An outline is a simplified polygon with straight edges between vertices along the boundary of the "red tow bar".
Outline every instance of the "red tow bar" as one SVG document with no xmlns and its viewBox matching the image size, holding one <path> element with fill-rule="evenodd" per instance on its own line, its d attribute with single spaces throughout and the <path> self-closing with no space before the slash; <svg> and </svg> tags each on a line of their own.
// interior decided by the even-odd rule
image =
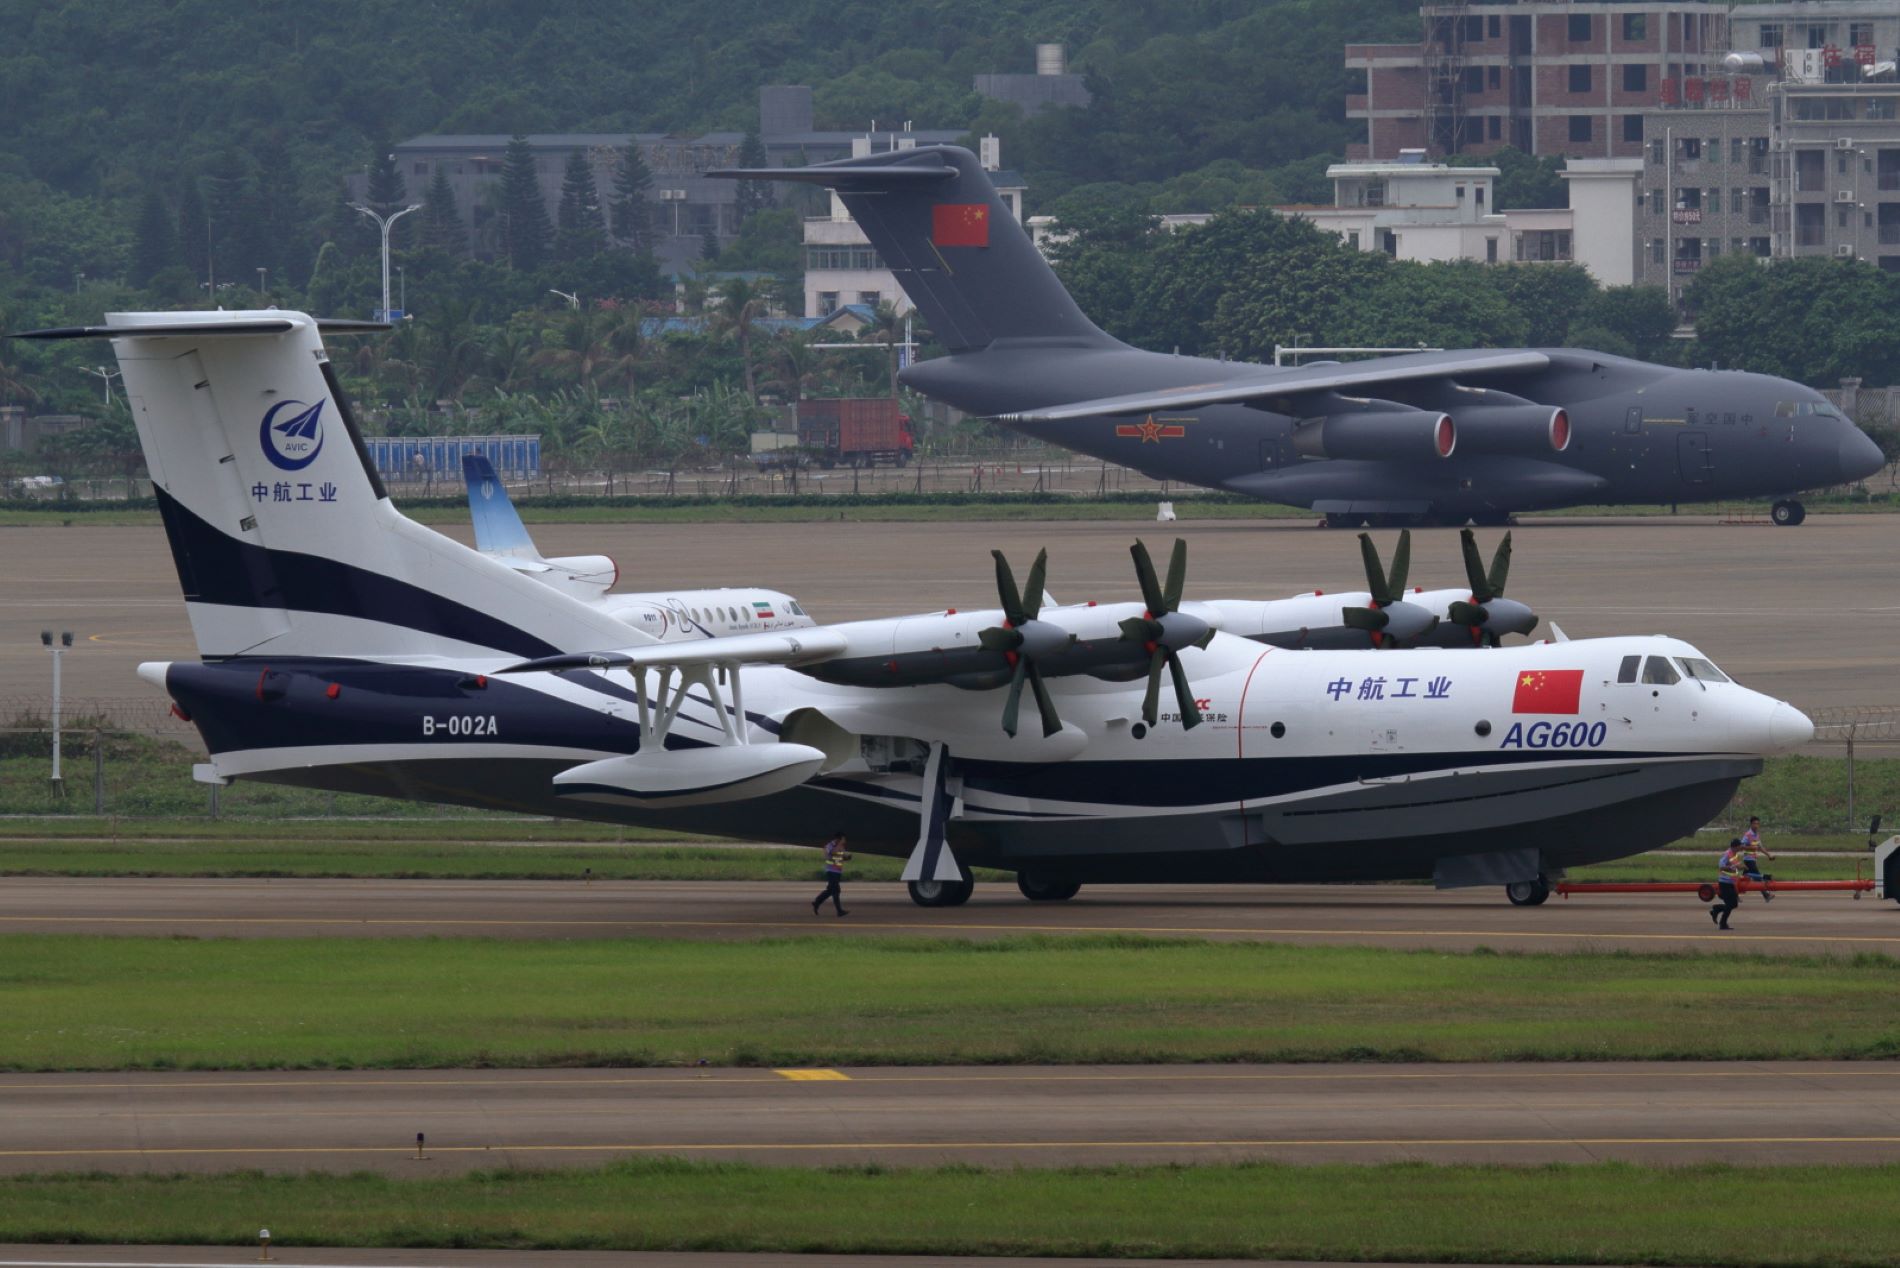
<svg viewBox="0 0 1900 1268">
<path fill-rule="evenodd" d="M 1629 893 L 1695 893 L 1704 903 L 1715 901 L 1717 885 L 1707 882 L 1579 882 L 1559 881 L 1554 888 L 1556 893 L 1567 899 L 1573 894 Z M 1739 884 L 1738 891 L 1744 893 L 1764 891 L 1777 894 L 1793 891 L 1852 891 L 1857 899 L 1860 893 L 1873 891 L 1876 883 L 1871 879 L 1862 878 L 1849 880 L 1776 881 L 1766 885 L 1746 880 Z"/>
</svg>

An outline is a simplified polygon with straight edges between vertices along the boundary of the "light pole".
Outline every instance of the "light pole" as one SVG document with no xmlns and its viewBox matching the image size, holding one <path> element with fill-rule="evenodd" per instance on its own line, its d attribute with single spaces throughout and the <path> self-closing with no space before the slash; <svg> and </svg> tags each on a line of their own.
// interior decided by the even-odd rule
<svg viewBox="0 0 1900 1268">
<path fill-rule="evenodd" d="M 109 407 L 112 402 L 111 380 L 121 377 L 120 372 L 111 370 L 103 366 L 96 367 L 75 367 L 81 372 L 101 378 L 104 391 L 104 404 Z"/>
<path fill-rule="evenodd" d="M 406 274 L 403 266 L 398 265 L 397 269 L 399 285 L 399 308 L 407 318 L 408 313 L 406 302 Z"/>
<path fill-rule="evenodd" d="M 51 710 L 52 754 L 51 782 L 58 788 L 61 784 L 61 659 L 64 651 L 72 647 L 73 635 L 70 631 L 61 631 L 56 644 L 52 630 L 42 630 L 40 637 L 43 645 L 51 651 L 53 659 L 52 698 Z"/>
<path fill-rule="evenodd" d="M 258 292 L 261 301 L 268 302 L 266 287 L 267 266 L 258 266 L 256 270 L 258 277 Z"/>
<path fill-rule="evenodd" d="M 561 297 L 567 301 L 571 309 L 578 310 L 580 306 L 579 292 L 571 293 L 554 288 L 550 288 L 549 292 Z"/>
<path fill-rule="evenodd" d="M 412 204 L 385 217 L 368 207 L 360 204 L 351 204 L 352 208 L 369 217 L 379 225 L 381 236 L 381 294 L 382 304 L 378 320 L 390 321 L 390 246 L 391 226 L 402 216 L 420 209 L 421 204 Z"/>
</svg>

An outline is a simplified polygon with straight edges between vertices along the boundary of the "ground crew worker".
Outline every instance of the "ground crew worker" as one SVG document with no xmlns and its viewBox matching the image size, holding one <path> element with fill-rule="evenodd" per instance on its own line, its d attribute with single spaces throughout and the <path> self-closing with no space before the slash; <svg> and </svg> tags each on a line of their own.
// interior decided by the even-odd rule
<svg viewBox="0 0 1900 1268">
<path fill-rule="evenodd" d="M 1708 911 L 1712 920 L 1721 930 L 1729 930 L 1729 916 L 1739 905 L 1738 883 L 1743 873 L 1742 839 L 1734 838 L 1721 856 L 1718 865 L 1718 883 L 1719 903 Z"/>
<path fill-rule="evenodd" d="M 1764 902 L 1771 902 L 1774 895 L 1767 889 L 1769 878 L 1761 872 L 1757 858 L 1757 851 L 1772 861 L 1776 857 L 1761 842 L 1759 817 L 1751 816 L 1748 828 L 1740 839 L 1742 844 L 1746 876 L 1762 887 Z"/>
<path fill-rule="evenodd" d="M 827 841 L 824 848 L 824 869 L 826 888 L 811 903 L 814 916 L 818 914 L 823 903 L 828 899 L 832 901 L 838 918 L 848 915 L 841 902 L 841 885 L 845 861 L 852 857 L 846 850 L 846 836 L 841 832 L 837 832 Z"/>
</svg>

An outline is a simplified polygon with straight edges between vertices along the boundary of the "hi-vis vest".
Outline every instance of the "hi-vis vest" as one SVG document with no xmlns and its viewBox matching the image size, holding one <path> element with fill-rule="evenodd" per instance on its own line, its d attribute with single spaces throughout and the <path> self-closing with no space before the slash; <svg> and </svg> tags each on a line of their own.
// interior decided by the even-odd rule
<svg viewBox="0 0 1900 1268">
<path fill-rule="evenodd" d="M 1719 861 L 1718 880 L 1733 883 L 1739 881 L 1742 871 L 1742 864 L 1740 855 L 1725 851 Z"/>
<path fill-rule="evenodd" d="M 841 876 L 844 869 L 844 850 L 840 847 L 833 844 L 828 844 L 825 852 L 824 869 L 827 874 Z"/>
</svg>

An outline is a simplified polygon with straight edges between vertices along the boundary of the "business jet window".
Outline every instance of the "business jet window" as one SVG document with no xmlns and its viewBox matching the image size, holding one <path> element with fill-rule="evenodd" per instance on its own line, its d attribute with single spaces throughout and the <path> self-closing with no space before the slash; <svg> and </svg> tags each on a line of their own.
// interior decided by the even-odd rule
<svg viewBox="0 0 1900 1268">
<path fill-rule="evenodd" d="M 1623 684 L 1637 683 L 1639 669 L 1642 657 L 1638 655 L 1631 655 L 1623 658 L 1620 665 L 1617 681 Z"/>
<path fill-rule="evenodd" d="M 699 609 L 694 608 L 690 610 L 691 617 L 696 624 L 703 623 Z"/>
<path fill-rule="evenodd" d="M 1687 677 L 1708 683 L 1725 683 L 1731 680 L 1709 661 L 1703 658 L 1683 657 L 1677 659 Z"/>
<path fill-rule="evenodd" d="M 1667 657 L 1651 656 L 1646 659 L 1643 671 L 1642 682 L 1649 685 L 1671 685 L 1680 681 L 1680 676 Z"/>
</svg>

